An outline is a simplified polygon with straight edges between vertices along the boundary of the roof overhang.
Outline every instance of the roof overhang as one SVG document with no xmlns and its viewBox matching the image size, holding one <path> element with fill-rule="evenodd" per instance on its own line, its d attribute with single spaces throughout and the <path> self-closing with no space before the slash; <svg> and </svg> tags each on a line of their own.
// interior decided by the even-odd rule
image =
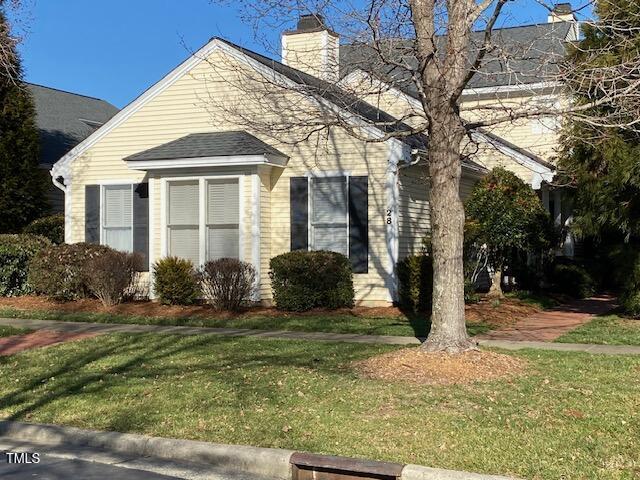
<svg viewBox="0 0 640 480">
<path fill-rule="evenodd" d="M 126 164 L 129 169 L 146 171 L 151 170 L 179 169 L 184 168 L 209 167 L 250 166 L 267 166 L 285 168 L 287 164 L 287 157 L 268 154 L 260 154 L 256 155 L 213 156 L 205 157 L 182 158 L 166 159 L 144 160 L 126 160 Z"/>
</svg>

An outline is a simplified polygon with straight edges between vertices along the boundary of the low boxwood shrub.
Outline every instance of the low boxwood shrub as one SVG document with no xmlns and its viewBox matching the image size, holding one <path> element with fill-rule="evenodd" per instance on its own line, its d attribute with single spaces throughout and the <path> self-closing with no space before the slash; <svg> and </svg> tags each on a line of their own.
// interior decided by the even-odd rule
<svg viewBox="0 0 640 480">
<path fill-rule="evenodd" d="M 154 290 L 160 302 L 164 304 L 177 305 L 189 305 L 194 303 L 199 297 L 201 293 L 198 276 L 191 261 L 175 257 L 166 257 L 157 261 L 153 266 L 154 276 Z"/>
<path fill-rule="evenodd" d="M 433 287 L 433 275 L 432 258 L 426 254 L 421 254 L 417 255 L 409 255 L 397 263 L 398 287 L 398 294 L 400 307 L 414 312 L 421 311 L 428 311 L 431 307 L 431 303 Z"/>
<path fill-rule="evenodd" d="M 100 245 L 82 243 L 54 245 L 40 251 L 32 260 L 30 264 L 28 281 L 36 292 L 58 300 L 73 300 L 90 297 L 92 295 L 87 282 L 88 267 L 91 261 L 97 257 L 114 251 L 108 247 Z"/>
<path fill-rule="evenodd" d="M 354 298 L 353 278 L 351 263 L 347 257 L 338 253 L 326 251 L 300 251 L 286 253 L 275 257 L 270 260 L 270 276 L 272 284 L 274 302 L 278 309 L 290 311 L 305 311 L 314 308 L 321 308 L 334 309 L 353 306 Z"/>
<path fill-rule="evenodd" d="M 595 292 L 595 282 L 585 268 L 577 264 L 561 264 L 554 265 L 551 277 L 554 291 L 572 296 L 578 298 L 584 298 L 592 296 Z"/>
<path fill-rule="evenodd" d="M 87 262 L 86 269 L 86 283 L 90 292 L 101 301 L 103 305 L 107 307 L 119 304 L 123 301 L 134 299 L 138 291 L 139 272 L 143 269 L 143 258 L 141 254 L 110 250 L 94 257 Z"/>
<path fill-rule="evenodd" d="M 64 214 L 57 214 L 48 216 L 37 219 L 32 222 L 23 229 L 24 233 L 44 236 L 50 240 L 53 244 L 60 244 L 64 243 L 64 233 L 65 221 Z"/>
<path fill-rule="evenodd" d="M 22 234 L 10 235 L 12 234 L 4 234 L 0 236 L 0 296 L 15 296 L 24 295 L 32 292 L 32 288 L 28 281 L 29 264 L 34 256 L 43 249 L 51 245 L 51 242 L 46 238 L 38 235 Z"/>
<path fill-rule="evenodd" d="M 249 299 L 255 283 L 256 275 L 255 268 L 249 263 L 231 258 L 223 258 L 206 262 L 200 272 L 203 294 L 210 303 L 217 308 L 234 311 L 239 310 Z"/>
</svg>

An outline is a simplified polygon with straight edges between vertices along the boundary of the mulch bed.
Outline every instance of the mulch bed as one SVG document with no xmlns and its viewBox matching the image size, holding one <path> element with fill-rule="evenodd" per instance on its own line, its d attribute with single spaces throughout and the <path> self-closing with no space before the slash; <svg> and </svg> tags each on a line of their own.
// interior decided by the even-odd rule
<svg viewBox="0 0 640 480">
<path fill-rule="evenodd" d="M 241 314 L 217 310 L 207 305 L 179 306 L 163 305 L 157 302 L 143 301 L 126 303 L 107 308 L 95 299 L 85 299 L 69 302 L 61 302 L 38 296 L 23 296 L 21 297 L 0 297 L 0 307 L 7 307 L 25 310 L 40 310 L 70 313 L 104 313 L 137 316 L 187 318 L 188 317 L 201 317 L 226 319 L 235 317 L 252 316 L 271 317 L 269 316 L 291 317 L 326 315 L 350 315 L 370 318 L 383 317 L 404 317 L 404 313 L 397 307 L 356 307 L 352 309 L 326 310 L 318 309 L 306 312 L 284 312 L 268 307 L 252 307 Z M 483 322 L 498 326 L 509 326 L 522 318 L 541 311 L 541 309 L 518 300 L 505 298 L 497 305 L 488 300 L 466 306 L 467 323 L 476 323 Z"/>
<path fill-rule="evenodd" d="M 395 382 L 406 382 L 424 385 L 447 385 L 468 384 L 499 379 L 510 379 L 523 374 L 527 365 L 525 361 L 513 356 L 485 351 L 470 351 L 456 355 L 426 352 L 418 348 L 408 348 L 387 353 L 354 363 L 354 367 L 363 377 Z"/>
</svg>

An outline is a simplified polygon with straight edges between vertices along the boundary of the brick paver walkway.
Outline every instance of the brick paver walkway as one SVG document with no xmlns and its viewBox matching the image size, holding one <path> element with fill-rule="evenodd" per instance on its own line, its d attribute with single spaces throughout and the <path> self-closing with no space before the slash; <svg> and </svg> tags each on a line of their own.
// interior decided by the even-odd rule
<svg viewBox="0 0 640 480">
<path fill-rule="evenodd" d="M 475 337 L 479 339 L 498 340 L 546 342 L 551 342 L 566 333 L 590 321 L 594 315 L 603 314 L 613 309 L 616 305 L 614 297 L 603 295 L 586 299 L 580 300 L 529 316 L 508 327 L 488 332 Z"/>
<path fill-rule="evenodd" d="M 23 335 L 17 335 L 0 338 L 0 356 L 8 356 L 28 349 L 37 348 L 60 344 L 66 342 L 95 336 L 98 333 L 67 332 L 48 330 L 41 330 Z"/>
</svg>

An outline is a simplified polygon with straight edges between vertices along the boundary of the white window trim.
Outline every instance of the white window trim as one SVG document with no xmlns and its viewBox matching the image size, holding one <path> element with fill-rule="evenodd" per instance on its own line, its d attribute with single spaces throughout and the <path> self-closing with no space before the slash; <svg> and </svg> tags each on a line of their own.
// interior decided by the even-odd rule
<svg viewBox="0 0 640 480">
<path fill-rule="evenodd" d="M 347 258 L 350 258 L 349 228 L 350 222 L 349 199 L 349 181 L 351 177 L 351 172 L 334 172 L 328 171 L 326 172 L 311 172 L 306 174 L 308 185 L 308 193 L 307 197 L 308 203 L 307 207 L 308 211 L 308 226 L 307 230 L 308 236 L 307 242 L 309 251 L 314 251 L 313 244 L 313 224 L 312 220 L 313 214 L 313 180 L 320 179 L 343 177 L 346 183 L 346 198 L 347 202 L 346 209 L 346 254 Z"/>
<path fill-rule="evenodd" d="M 161 257 L 168 257 L 168 237 L 167 233 L 168 223 L 167 219 L 168 205 L 168 183 L 172 182 L 187 181 L 198 181 L 199 187 L 199 257 L 200 255 L 199 263 L 196 267 L 202 266 L 206 260 L 206 183 L 208 180 L 225 179 L 237 179 L 239 192 L 239 226 L 238 230 L 239 252 L 239 260 L 244 261 L 245 257 L 244 246 L 244 240 L 245 236 L 244 227 L 244 175 L 233 174 L 231 175 L 195 176 L 187 176 L 165 177 L 161 178 L 161 216 L 160 220 L 161 236 Z"/>
<path fill-rule="evenodd" d="M 99 233 L 99 245 L 106 245 L 104 242 L 104 221 L 105 197 L 105 187 L 110 186 L 129 186 L 131 194 L 131 251 L 134 252 L 134 230 L 133 226 L 134 222 L 134 204 L 133 200 L 134 190 L 134 185 L 141 182 L 139 182 L 116 180 L 107 180 L 99 182 L 100 190 L 100 210 L 99 214 L 100 218 Z"/>
</svg>

